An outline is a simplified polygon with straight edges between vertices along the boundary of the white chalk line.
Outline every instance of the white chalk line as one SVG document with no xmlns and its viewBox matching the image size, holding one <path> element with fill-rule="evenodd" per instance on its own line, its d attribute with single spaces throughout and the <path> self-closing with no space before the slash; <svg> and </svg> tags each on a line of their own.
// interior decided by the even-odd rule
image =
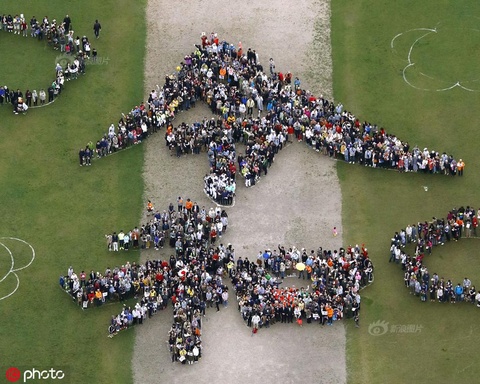
<svg viewBox="0 0 480 384">
<path fill-rule="evenodd" d="M 457 81 L 452 85 L 448 87 L 436 89 L 423 88 L 416 86 L 409 81 L 406 74 L 407 70 L 415 65 L 415 63 L 413 63 L 411 58 L 413 50 L 415 46 L 420 40 L 433 33 L 438 33 L 437 27 L 433 28 L 419 28 L 411 29 L 396 35 L 392 38 L 390 46 L 394 49 L 395 40 L 399 37 L 407 33 L 415 31 L 429 31 L 416 39 L 410 47 L 407 57 L 408 64 L 404 67 L 402 72 L 402 76 L 405 83 L 417 90 L 441 92 L 451 90 L 458 87 L 469 92 L 476 92 L 480 91 L 475 89 L 469 88 L 467 86 L 463 85 L 461 81 Z M 420 71 L 420 75 L 424 76 L 432 80 L 436 80 L 436 79 Z M 473 28 L 469 28 L 469 30 L 480 32 L 480 30 Z M 467 83 L 476 82 L 480 79 L 473 80 L 467 81 Z M 437 26 L 440 24 L 438 22 Z"/>
<path fill-rule="evenodd" d="M 29 247 L 31 249 L 32 253 L 32 257 L 29 263 L 26 265 L 25 266 L 14 269 L 13 270 L 14 272 L 22 270 L 28 267 L 32 264 L 35 259 L 36 255 L 35 251 L 32 245 L 29 243 L 21 239 L 13 237 L 2 237 L 1 239 L 6 239 L 15 240 L 23 243 Z"/>
<path fill-rule="evenodd" d="M 14 272 L 11 273 L 16 277 L 17 282 L 16 286 L 13 291 L 6 295 L 0 298 L 0 301 L 5 299 L 13 295 L 18 290 L 20 283 L 20 281 L 18 275 Z"/>
<path fill-rule="evenodd" d="M 1 240 L 5 239 L 17 241 L 23 243 L 29 247 L 32 251 L 32 255 L 31 259 L 29 263 L 22 267 L 14 268 L 15 264 L 14 256 L 9 248 L 2 242 L 0 242 L 0 245 L 4 247 L 10 255 L 11 259 L 11 265 L 10 269 L 4 277 L 0 281 L 0 283 L 4 281 L 10 274 L 14 275 L 17 281 L 16 287 L 8 294 L 2 297 L 0 297 L 0 301 L 5 299 L 11 296 L 18 290 L 20 283 L 19 276 L 15 273 L 28 267 L 32 264 L 35 259 L 36 255 L 34 248 L 31 244 L 21 239 L 14 237 L 0 237 Z"/>
<path fill-rule="evenodd" d="M 401 33 L 397 34 L 391 41 L 391 48 L 394 49 L 394 43 L 397 38 L 407 33 L 415 31 L 428 31 L 437 33 L 436 28 L 414 28 L 416 29 L 411 29 Z"/>
<path fill-rule="evenodd" d="M 4 281 L 13 270 L 14 266 L 14 258 L 12 253 L 9 248 L 2 243 L 0 241 L 0 245 L 4 247 L 6 249 L 10 256 L 11 260 L 11 265 L 9 270 L 5 275 L 0 281 L 0 283 Z"/>
</svg>

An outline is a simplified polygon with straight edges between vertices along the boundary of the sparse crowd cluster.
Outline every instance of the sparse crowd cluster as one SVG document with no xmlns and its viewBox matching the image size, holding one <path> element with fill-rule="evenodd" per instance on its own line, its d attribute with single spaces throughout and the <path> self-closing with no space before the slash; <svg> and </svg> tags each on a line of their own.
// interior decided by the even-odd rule
<svg viewBox="0 0 480 384">
<path fill-rule="evenodd" d="M 23 14 L 13 16 L 3 14 L 1 17 L 2 31 L 24 37 L 32 37 L 44 42 L 54 50 L 58 50 L 63 56 L 58 58 L 54 69 L 55 73 L 51 84 L 39 90 L 29 88 L 24 93 L 19 89 L 10 88 L 6 86 L 0 86 L 0 105 L 12 103 L 14 114 L 25 113 L 31 107 L 41 106 L 54 101 L 63 90 L 65 82 L 77 79 L 79 74 L 85 74 L 85 63 L 91 56 L 94 62 L 97 56 L 97 51 L 91 45 L 87 37 L 75 37 L 70 16 L 66 15 L 62 22 L 44 16 L 40 21 L 34 15 L 28 22 Z"/>
<path fill-rule="evenodd" d="M 434 247 L 443 245 L 450 242 L 457 242 L 465 238 L 477 237 L 478 224 L 480 219 L 480 211 L 468 206 L 450 210 L 445 217 L 439 219 L 434 217 L 429 221 L 421 222 L 417 224 L 409 225 L 394 234 L 391 243 L 389 262 L 400 264 L 404 273 L 404 283 L 413 295 L 417 296 L 424 302 L 430 300 L 431 302 L 448 303 L 468 302 L 480 308 L 480 290 L 478 291 L 468 277 L 456 282 L 435 273 L 431 274 L 424 262 L 427 255 L 431 255 Z M 405 248 L 410 244 L 416 247 L 413 255 L 407 254 Z"/>
<path fill-rule="evenodd" d="M 332 325 L 333 321 L 353 317 L 358 326 L 360 306 L 360 289 L 373 281 L 373 265 L 364 246 L 358 246 L 333 251 L 320 248 L 308 252 L 304 248 L 300 250 L 294 247 L 289 249 L 279 245 L 273 252 L 269 249 L 260 251 L 255 262 L 239 257 L 236 261 L 236 269 L 230 273 L 238 301 L 238 309 L 249 327 L 256 333 L 259 328 L 263 327 L 267 328 L 276 323 L 297 323 L 302 325 L 304 318 L 308 323 L 317 322 L 322 325 Z M 293 270 L 299 272 L 298 278 L 303 286 L 282 287 L 283 279 Z"/>
</svg>

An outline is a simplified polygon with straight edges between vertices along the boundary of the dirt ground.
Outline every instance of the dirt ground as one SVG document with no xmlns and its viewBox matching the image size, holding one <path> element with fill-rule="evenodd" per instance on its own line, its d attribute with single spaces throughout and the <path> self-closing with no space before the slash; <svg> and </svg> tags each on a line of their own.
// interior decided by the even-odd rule
<svg viewBox="0 0 480 384">
<path fill-rule="evenodd" d="M 170 308 L 136 329 L 136 339 L 132 364 L 135 383 L 142 384 L 162 381 L 175 383 L 193 381 L 197 383 L 346 383 L 345 330 L 342 322 L 323 328 L 317 324 L 306 324 L 302 327 L 292 324 L 277 324 L 253 336 L 238 313 L 235 299 L 231 293 L 230 305 L 219 312 L 209 311 L 203 325 L 203 359 L 197 364 L 189 366 L 171 362 L 166 339 L 173 315 Z M 266 65 L 270 57 L 275 59 L 277 70 L 291 72 L 302 80 L 302 87 L 310 89 L 316 94 L 332 95 L 329 15 L 329 0 L 301 0 L 294 2 L 266 0 L 260 3 L 253 0 L 244 0 L 240 7 L 222 6 L 211 0 L 177 2 L 173 3 L 162 0 L 149 0 L 147 10 L 148 37 L 145 69 L 146 93 L 165 78 L 200 39 L 201 32 L 217 32 L 220 38 L 236 44 L 241 41 L 244 49 L 250 47 L 258 52 L 261 63 Z M 319 246 L 336 250 L 342 245 L 341 194 L 334 161 L 322 156 L 296 141 L 280 151 L 267 175 L 254 188 L 246 189 L 239 179 L 235 206 L 228 209 L 229 229 L 220 241 L 234 245 L 237 256 L 255 258 L 259 250 L 274 248 L 279 244 L 315 249 Z M 203 176 L 209 170 L 205 153 L 178 158 L 170 154 L 164 143 L 163 134 L 158 134 L 147 141 L 144 171 L 146 199 L 151 199 L 159 209 L 164 209 L 179 196 L 191 199 L 208 208 L 214 204 L 203 194 Z M 190 122 L 210 115 L 206 107 L 197 104 L 196 108 L 179 115 L 175 123 Z M 159 251 L 150 250 L 142 252 L 142 259 L 170 257 L 169 248 Z M 305 286 L 307 281 L 288 278 L 284 285 Z M 335 225 L 341 235 L 334 238 L 331 231 Z"/>
</svg>

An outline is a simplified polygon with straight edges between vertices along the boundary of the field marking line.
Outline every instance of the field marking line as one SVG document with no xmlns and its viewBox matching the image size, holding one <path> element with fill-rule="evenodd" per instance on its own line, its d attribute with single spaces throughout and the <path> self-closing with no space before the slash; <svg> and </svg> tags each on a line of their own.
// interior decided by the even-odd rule
<svg viewBox="0 0 480 384">
<path fill-rule="evenodd" d="M 414 66 L 416 64 L 412 63 L 409 63 L 403 70 L 402 72 L 404 81 L 406 83 L 413 88 L 419 90 L 427 91 L 431 91 L 431 89 L 421 88 L 418 87 L 409 82 L 406 76 L 406 70 L 410 67 Z"/>
<path fill-rule="evenodd" d="M 17 284 L 13 291 L 6 295 L 0 298 L 0 301 L 5 299 L 11 296 L 18 290 L 20 282 L 18 275 L 14 272 L 10 272 L 15 276 L 17 280 Z"/>
<path fill-rule="evenodd" d="M 8 239 L 18 241 L 23 243 L 30 247 L 30 248 L 32 252 L 32 257 L 30 261 L 27 265 L 13 269 L 12 268 L 12 272 L 16 272 L 24 269 L 28 267 L 32 264 L 36 257 L 36 254 L 34 249 L 32 245 L 29 243 L 21 239 L 14 237 L 1 237 L 0 239 Z"/>
<path fill-rule="evenodd" d="M 408 61 L 411 65 L 411 54 L 415 45 L 416 45 L 418 41 L 419 41 L 425 37 L 431 34 L 432 33 L 437 33 L 436 29 L 434 30 L 430 30 L 432 31 L 428 32 L 415 40 L 413 44 L 411 46 L 408 55 Z"/>
<path fill-rule="evenodd" d="M 464 86 L 459 82 L 457 81 L 455 84 L 450 87 L 442 89 L 437 89 L 436 91 L 438 92 L 450 90 L 456 87 L 459 87 L 467 91 L 472 92 L 478 92 L 478 90 L 471 89 Z"/>
<path fill-rule="evenodd" d="M 420 72 L 421 75 L 428 78 L 432 80 L 436 80 L 432 77 L 427 75 L 422 72 Z"/>
<path fill-rule="evenodd" d="M 54 98 L 54 100 L 45 104 L 37 105 L 38 106 L 33 106 L 29 107 L 29 109 L 33 109 L 45 107 L 54 103 L 57 99 L 58 98 Z"/>
<path fill-rule="evenodd" d="M 441 23 L 437 23 L 437 25 L 435 28 L 421 28 L 411 29 L 404 32 L 400 33 L 393 37 L 390 45 L 392 50 L 394 47 L 394 43 L 397 38 L 409 32 L 416 31 L 429 31 L 416 39 L 410 47 L 407 57 L 408 64 L 404 67 L 402 72 L 402 76 L 405 83 L 406 83 L 413 88 L 418 90 L 429 91 L 434 91 L 441 92 L 450 90 L 458 87 L 464 90 L 471 92 L 478 92 L 479 90 L 472 89 L 467 87 L 460 82 L 462 81 L 457 81 L 456 83 L 449 87 L 437 89 L 423 88 L 418 87 L 412 84 L 407 78 L 406 72 L 408 68 L 412 67 L 416 64 L 412 60 L 412 53 L 415 46 L 419 41 L 427 36 L 432 33 L 438 33 L 437 27 Z M 435 81 L 436 79 L 420 71 L 420 75 Z M 469 28 L 469 30 L 480 32 L 480 30 L 473 28 Z M 479 80 L 469 80 L 468 82 L 474 82 Z"/>
<path fill-rule="evenodd" d="M 15 260 L 13 254 L 9 248 L 2 242 L 0 242 L 0 245 L 4 247 L 10 255 L 11 259 L 11 265 L 10 269 L 6 275 L 0 280 L 0 283 L 4 281 L 10 274 L 14 275 L 17 281 L 16 286 L 13 291 L 6 295 L 0 298 L 0 301 L 5 299 L 13 295 L 18 289 L 20 284 L 20 280 L 16 272 L 24 269 L 28 267 L 32 264 L 35 259 L 36 255 L 34 248 L 31 244 L 21 239 L 14 237 L 0 237 L 1 240 L 5 239 L 14 240 L 25 244 L 29 246 L 32 252 L 32 256 L 30 262 L 26 265 L 22 267 L 14 268 L 15 264 Z"/>
<path fill-rule="evenodd" d="M 391 48 L 394 49 L 394 43 L 397 38 L 407 33 L 414 31 L 424 31 L 437 32 L 436 28 L 414 28 L 416 29 L 411 29 L 398 34 L 391 40 Z"/>
<path fill-rule="evenodd" d="M 0 245 L 4 247 L 10 255 L 11 261 L 11 265 L 10 269 L 0 281 L 0 283 L 4 281 L 8 276 L 12 271 L 13 273 L 14 263 L 14 258 L 12 253 L 10 249 L 4 244 L 0 242 Z"/>
</svg>

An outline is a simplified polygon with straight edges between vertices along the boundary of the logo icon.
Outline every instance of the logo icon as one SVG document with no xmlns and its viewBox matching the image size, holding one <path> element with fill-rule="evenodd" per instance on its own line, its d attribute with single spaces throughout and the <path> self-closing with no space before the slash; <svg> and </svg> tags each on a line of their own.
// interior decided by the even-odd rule
<svg viewBox="0 0 480 384">
<path fill-rule="evenodd" d="M 383 335 L 387 333 L 389 328 L 389 323 L 382 320 L 377 321 L 369 324 L 368 329 L 368 333 L 374 336 L 379 336 Z"/>
<path fill-rule="evenodd" d="M 64 54 L 60 54 L 62 55 L 58 55 L 55 59 L 55 62 L 59 64 L 63 67 L 61 68 L 66 68 L 66 67 L 74 62 L 74 57 L 73 57 L 70 55 Z"/>
<path fill-rule="evenodd" d="M 9 367 L 11 368 L 7 369 L 5 376 L 8 381 L 13 383 L 18 381 L 21 377 L 21 373 L 19 369 L 15 367 Z"/>
</svg>

